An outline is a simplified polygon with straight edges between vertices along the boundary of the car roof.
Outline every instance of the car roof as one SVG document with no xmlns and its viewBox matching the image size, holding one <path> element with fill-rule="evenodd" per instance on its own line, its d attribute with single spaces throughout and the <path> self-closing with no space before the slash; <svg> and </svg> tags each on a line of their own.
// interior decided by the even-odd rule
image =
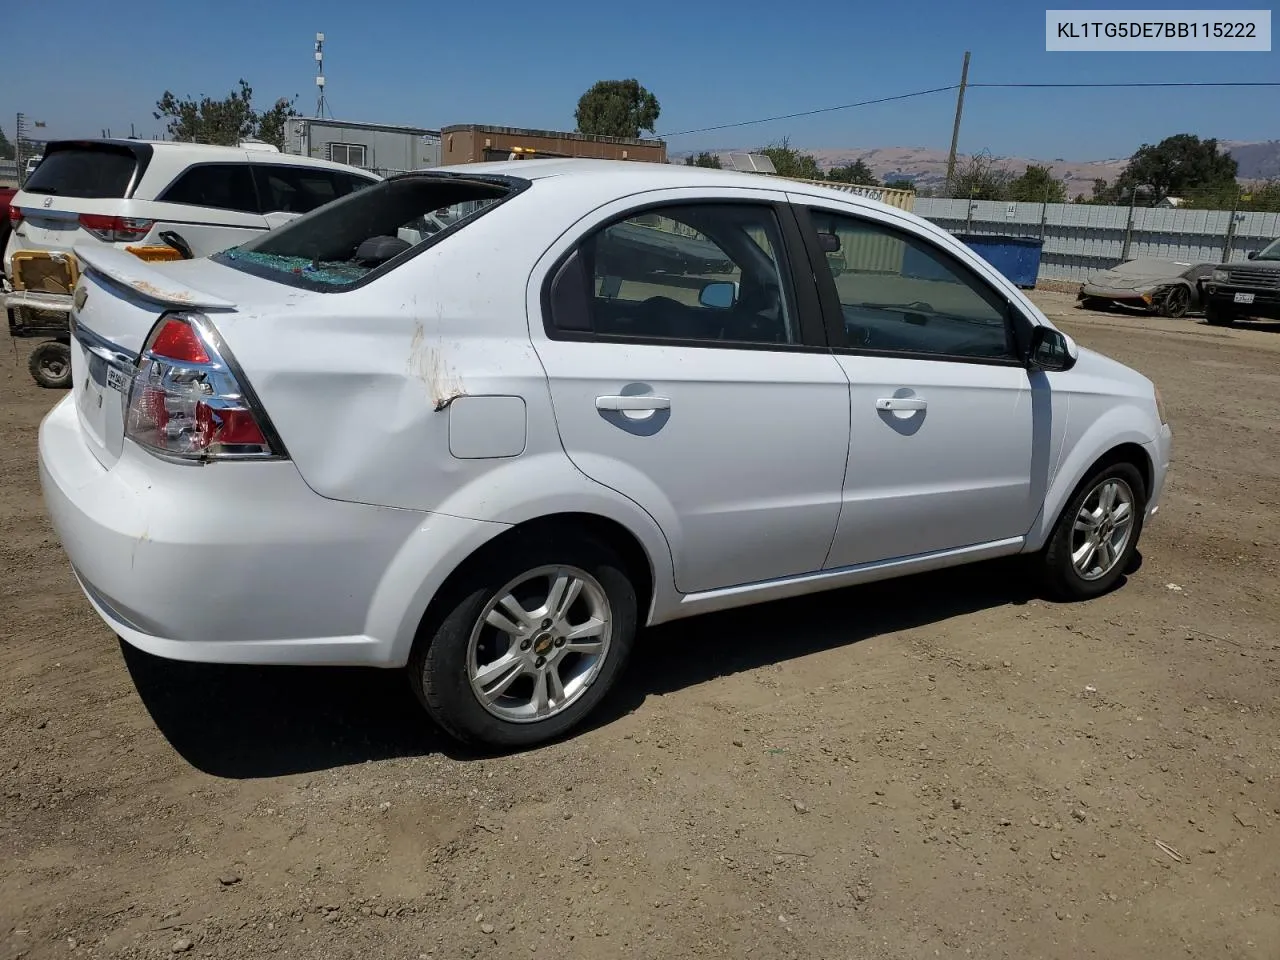
<svg viewBox="0 0 1280 960">
<path fill-rule="evenodd" d="M 329 169 L 354 170 L 373 177 L 370 172 L 341 163 L 259 147 L 257 141 L 247 140 L 240 146 L 227 146 L 167 140 L 155 140 L 136 138 L 71 138 L 66 140 L 53 142 L 59 144 L 110 144 L 131 149 L 142 144 L 151 148 L 156 156 L 162 156 L 167 163 L 191 163 L 222 158 L 232 161 L 317 167 Z"/>
<path fill-rule="evenodd" d="M 510 176 L 533 181 L 555 177 L 617 178 L 620 189 L 639 191 L 684 186 L 752 187 L 758 189 L 772 189 L 878 208 L 888 208 L 899 214 L 904 211 L 861 194 L 809 182 L 770 175 L 690 166 L 682 164 L 578 158 L 545 158 L 520 161 L 493 161 L 436 167 L 427 172 L 469 173 Z"/>
</svg>

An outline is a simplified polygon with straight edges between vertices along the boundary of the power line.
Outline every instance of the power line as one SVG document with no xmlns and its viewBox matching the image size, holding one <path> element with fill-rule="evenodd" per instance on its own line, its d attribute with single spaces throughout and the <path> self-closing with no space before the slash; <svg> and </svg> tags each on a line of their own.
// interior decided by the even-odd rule
<svg viewBox="0 0 1280 960">
<path fill-rule="evenodd" d="M 1123 82 L 1003 83 L 967 83 L 968 88 L 1010 89 L 1087 88 L 1149 88 L 1280 87 L 1280 81 L 1220 81 L 1216 82 L 1180 81 L 1163 82 Z M 662 135 L 666 139 L 693 134 L 717 131 L 816 115 L 872 105 L 909 99 L 958 89 L 958 83 L 915 92 L 763 118 L 685 130 Z"/>
<path fill-rule="evenodd" d="M 1255 82 L 1239 81 L 1201 82 L 1185 81 L 1181 82 L 1101 82 L 1097 83 L 1083 82 L 1043 83 L 971 83 L 967 85 L 972 88 L 1131 88 L 1154 87 L 1275 87 L 1280 86 L 1280 81 L 1261 81 Z"/>
<path fill-rule="evenodd" d="M 956 89 L 957 85 L 953 84 L 921 91 L 804 111 L 760 119 L 737 122 L 681 131 L 664 135 L 666 138 L 733 128 L 809 116 L 859 107 L 913 98 Z"/>
</svg>

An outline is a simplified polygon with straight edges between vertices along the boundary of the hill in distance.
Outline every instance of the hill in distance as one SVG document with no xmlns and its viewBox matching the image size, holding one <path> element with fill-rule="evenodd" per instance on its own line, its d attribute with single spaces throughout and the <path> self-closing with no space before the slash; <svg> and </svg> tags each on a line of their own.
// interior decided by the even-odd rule
<svg viewBox="0 0 1280 960">
<path fill-rule="evenodd" d="M 947 151 L 924 147 L 820 148 L 799 148 L 803 152 L 812 154 L 824 171 L 862 159 L 884 183 L 900 179 L 912 182 L 917 189 L 940 189 L 945 182 Z M 1061 158 L 997 157 L 992 158 L 997 166 L 1018 175 L 1029 165 L 1049 166 L 1055 177 L 1065 178 L 1069 197 L 1091 194 L 1094 179 L 1114 180 L 1123 170 L 1129 157 L 1082 161 Z M 1280 140 L 1264 141 L 1222 141 L 1221 145 L 1237 160 L 1240 180 L 1253 181 L 1280 177 Z M 736 147 L 713 150 L 726 160 L 729 152 L 743 152 L 747 149 Z M 682 160 L 689 152 L 671 155 L 676 160 Z"/>
</svg>

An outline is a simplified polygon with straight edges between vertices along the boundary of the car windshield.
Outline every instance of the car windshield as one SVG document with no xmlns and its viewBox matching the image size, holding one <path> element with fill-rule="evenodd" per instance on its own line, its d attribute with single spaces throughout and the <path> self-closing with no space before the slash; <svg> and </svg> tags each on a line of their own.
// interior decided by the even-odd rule
<svg viewBox="0 0 1280 960">
<path fill-rule="evenodd" d="M 323 206 L 253 240 L 215 255 L 214 261 L 288 285 L 328 292 L 346 290 L 383 266 L 390 270 L 416 251 L 482 215 L 489 206 L 511 194 L 516 187 L 510 179 L 411 174 L 381 182 Z"/>
<path fill-rule="evenodd" d="M 1266 260 L 1280 260 L 1280 238 L 1274 240 L 1259 252 L 1255 259 Z"/>
</svg>

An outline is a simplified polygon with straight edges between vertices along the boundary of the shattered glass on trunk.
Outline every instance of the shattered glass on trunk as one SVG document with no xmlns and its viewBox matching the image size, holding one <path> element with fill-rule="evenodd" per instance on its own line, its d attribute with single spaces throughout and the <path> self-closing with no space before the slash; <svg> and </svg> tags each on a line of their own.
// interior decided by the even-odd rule
<svg viewBox="0 0 1280 960">
<path fill-rule="evenodd" d="M 370 268 L 347 262 L 315 262 L 306 258 L 254 252 L 233 248 L 223 255 L 230 261 L 241 261 L 264 268 L 301 276 L 316 282 L 342 286 L 355 282 L 369 273 Z"/>
</svg>

